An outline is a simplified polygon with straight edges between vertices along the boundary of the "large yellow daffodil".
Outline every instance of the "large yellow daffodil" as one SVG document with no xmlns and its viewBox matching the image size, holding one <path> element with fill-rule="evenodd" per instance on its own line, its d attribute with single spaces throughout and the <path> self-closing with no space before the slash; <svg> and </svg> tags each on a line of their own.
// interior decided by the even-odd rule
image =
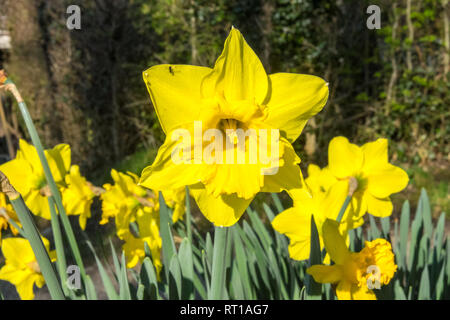
<svg viewBox="0 0 450 320">
<path fill-rule="evenodd" d="M 40 289 L 45 283 L 45 281 L 28 240 L 21 238 L 8 238 L 3 240 L 1 248 L 6 260 L 4 265 L 0 270 L 0 279 L 8 281 L 16 286 L 17 291 L 22 300 L 31 300 L 34 298 L 33 287 L 35 283 Z M 48 239 L 42 238 L 45 248 L 49 251 L 50 245 Z M 49 254 L 52 261 L 56 261 L 56 255 L 55 251 L 50 251 Z"/>
<path fill-rule="evenodd" d="M 344 137 L 334 137 L 330 143 L 328 152 L 329 162 L 328 166 L 330 173 L 340 181 L 348 182 L 349 178 L 353 177 L 357 180 L 358 186 L 352 197 L 350 206 L 355 217 L 361 217 L 367 212 L 378 217 L 384 217 L 388 216 L 392 213 L 393 207 L 389 196 L 402 190 L 407 186 L 409 178 L 406 172 L 400 168 L 393 165 L 388 162 L 388 143 L 387 139 L 379 139 L 373 142 L 366 143 L 362 147 L 349 143 L 348 139 Z"/>
<path fill-rule="evenodd" d="M 151 189 L 161 190 L 174 189 L 188 185 L 202 213 L 217 226 L 230 226 L 237 222 L 246 208 L 258 192 L 278 192 L 302 187 L 302 176 L 298 165 L 300 161 L 291 144 L 301 133 L 308 119 L 321 110 L 327 101 L 328 93 L 327 83 L 318 77 L 298 74 L 279 73 L 267 75 L 259 59 L 237 29 L 233 28 L 226 40 L 223 51 L 213 68 L 183 65 L 157 65 L 143 72 L 143 77 L 167 139 L 161 147 L 153 164 L 142 171 L 140 184 Z M 225 157 L 231 149 L 232 159 L 241 157 L 247 160 L 257 156 L 251 152 L 249 137 L 239 140 L 235 133 L 239 129 L 244 131 L 255 130 L 257 142 L 271 150 L 268 156 L 273 162 L 268 163 L 259 158 L 254 162 L 234 162 Z M 173 135 L 181 129 L 193 138 L 181 147 Z M 209 129 L 215 129 L 221 132 L 221 136 L 205 137 Z M 216 162 L 204 161 L 204 152 L 211 152 Z M 183 154 L 180 162 L 173 161 L 172 156 L 178 152 L 180 148 Z M 201 123 L 200 140 L 196 134 L 196 126 Z M 277 147 L 273 142 L 277 131 L 280 135 Z M 268 132 L 265 137 L 262 133 L 263 129 Z M 268 170 L 275 174 L 267 174 Z"/>
<path fill-rule="evenodd" d="M 336 294 L 339 300 L 372 300 L 376 299 L 375 294 L 370 287 L 370 285 L 376 286 L 378 281 L 379 286 L 388 284 L 393 277 L 397 269 L 394 259 L 394 255 L 390 243 L 383 239 L 377 239 L 370 242 L 366 241 L 365 246 L 360 252 L 356 253 L 349 251 L 346 245 L 344 237 L 340 234 L 338 223 L 332 220 L 326 220 L 323 225 L 324 244 L 328 254 L 335 263 L 334 265 L 314 265 L 307 269 L 307 273 L 313 276 L 315 281 L 321 283 L 330 283 L 337 284 L 336 289 Z"/>
<path fill-rule="evenodd" d="M 16 158 L 1 165 L 0 169 L 8 178 L 11 183 L 15 188 L 23 197 L 28 208 L 36 215 L 49 220 L 51 216 L 50 211 L 44 189 L 47 185 L 45 175 L 35 147 L 29 144 L 24 140 L 19 140 L 19 149 L 17 152 Z M 65 185 L 65 176 L 69 170 L 71 162 L 71 155 L 70 146 L 66 144 L 60 144 L 51 149 L 44 151 L 51 171 L 57 185 L 61 187 Z"/>
</svg>

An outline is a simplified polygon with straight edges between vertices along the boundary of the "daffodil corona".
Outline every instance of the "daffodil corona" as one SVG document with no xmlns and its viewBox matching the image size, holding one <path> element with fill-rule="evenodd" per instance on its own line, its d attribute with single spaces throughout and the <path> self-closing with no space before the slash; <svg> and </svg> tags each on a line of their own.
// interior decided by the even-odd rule
<svg viewBox="0 0 450 320">
<path fill-rule="evenodd" d="M 157 65 L 143 72 L 143 76 L 162 127 L 166 135 L 166 140 L 160 149 L 154 163 L 142 172 L 140 184 L 154 190 L 176 189 L 187 185 L 203 214 L 217 226 L 230 226 L 235 224 L 258 192 L 280 192 L 284 190 L 300 189 L 302 185 L 302 176 L 298 165 L 300 161 L 291 144 L 300 134 L 308 119 L 321 110 L 327 101 L 328 89 L 326 82 L 316 76 L 282 73 L 267 75 L 259 59 L 237 29 L 233 28 L 225 42 L 224 49 L 213 68 L 183 65 Z M 201 132 L 195 130 L 201 123 Z"/>
<path fill-rule="evenodd" d="M 397 269 L 394 259 L 395 258 L 390 243 L 383 239 L 377 239 L 370 242 L 366 241 L 365 246 L 361 251 L 357 253 L 349 251 L 346 245 L 344 237 L 340 234 L 338 223 L 329 219 L 324 222 L 323 227 L 324 242 L 327 252 L 335 263 L 334 265 L 314 265 L 307 269 L 307 273 L 313 276 L 315 281 L 321 283 L 329 283 L 336 284 L 336 294 L 339 300 L 375 300 L 376 296 L 372 289 L 379 289 L 381 285 L 387 285 L 393 277 Z"/>
</svg>

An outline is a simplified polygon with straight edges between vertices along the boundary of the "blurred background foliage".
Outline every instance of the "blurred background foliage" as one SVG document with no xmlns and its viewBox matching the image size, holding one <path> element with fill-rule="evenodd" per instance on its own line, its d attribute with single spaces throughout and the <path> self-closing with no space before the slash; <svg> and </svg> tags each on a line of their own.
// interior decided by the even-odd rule
<svg viewBox="0 0 450 320">
<path fill-rule="evenodd" d="M 152 161 L 164 137 L 142 80 L 141 72 L 152 65 L 164 63 L 213 66 L 222 49 L 223 43 L 232 25 L 238 28 L 261 59 L 268 73 L 283 72 L 307 73 L 322 77 L 330 83 L 329 103 L 320 114 L 311 120 L 295 146 L 302 159 L 302 168 L 306 174 L 307 164 L 313 162 L 323 166 L 326 162 L 328 143 L 333 136 L 345 135 L 354 143 L 362 144 L 380 137 L 390 138 L 390 158 L 409 172 L 412 183 L 403 197 L 417 199 L 421 186 L 427 189 L 438 213 L 449 212 L 449 140 L 450 132 L 449 111 L 450 29 L 449 25 L 450 7 L 447 0 L 328 0 L 227 0 L 82 0 L 47 1 L 43 0 L 0 0 L 0 15 L 6 15 L 6 27 L 11 34 L 12 48 L 0 55 L 1 64 L 9 71 L 25 98 L 46 147 L 65 141 L 73 147 L 73 161 L 80 164 L 83 172 L 88 178 L 101 185 L 109 176 L 110 167 L 138 172 Z M 14 105 L 4 98 L 8 122 L 16 143 L 19 136 L 26 136 Z M 77 3 L 81 8 L 81 30 L 67 30 L 66 25 L 66 7 Z M 376 3 L 381 9 L 381 30 L 370 30 L 366 27 L 367 7 Z M 7 155 L 6 142 L 1 139 L 1 152 Z"/>
</svg>

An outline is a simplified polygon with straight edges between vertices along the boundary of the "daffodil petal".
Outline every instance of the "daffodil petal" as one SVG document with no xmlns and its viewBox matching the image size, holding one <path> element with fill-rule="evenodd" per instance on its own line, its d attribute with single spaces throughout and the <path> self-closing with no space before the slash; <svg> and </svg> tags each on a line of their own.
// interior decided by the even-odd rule
<svg viewBox="0 0 450 320">
<path fill-rule="evenodd" d="M 306 272 L 312 276 L 316 282 L 321 283 L 335 283 L 339 281 L 343 278 L 343 272 L 341 267 L 337 265 L 328 266 L 326 265 L 313 265 L 306 270 Z"/>
<path fill-rule="evenodd" d="M 51 149 L 45 151 L 46 157 L 51 171 L 56 183 L 64 181 L 65 176 L 68 172 L 70 168 L 71 164 L 71 150 L 69 144 L 60 144 Z"/>
<path fill-rule="evenodd" d="M 142 172 L 139 184 L 147 188 L 155 190 L 164 190 L 175 189 L 200 182 L 204 176 L 205 172 L 203 164 L 185 163 L 175 163 L 172 158 L 172 153 L 177 146 L 178 141 L 172 141 L 167 137 L 165 143 L 160 148 L 153 164 L 145 168 Z"/>
<path fill-rule="evenodd" d="M 351 288 L 351 292 L 352 300 L 377 300 L 375 293 L 372 290 L 368 289 L 366 285 L 361 285 L 360 287 L 354 284 Z"/>
<path fill-rule="evenodd" d="M 349 142 L 347 138 L 340 136 L 332 139 L 329 145 L 328 154 L 329 164 L 328 166 L 333 174 L 338 178 L 346 178 L 352 176 L 355 172 L 359 172 L 363 164 L 363 154 L 360 148 L 356 145 Z"/>
<path fill-rule="evenodd" d="M 191 195 L 194 197 L 199 208 L 206 218 L 216 226 L 229 227 L 236 223 L 254 198 L 246 199 L 240 198 L 235 195 L 222 195 L 218 197 L 209 194 L 201 184 L 197 184 L 190 188 Z"/>
<path fill-rule="evenodd" d="M 261 62 L 257 56 L 247 43 L 241 33 L 233 27 L 225 42 L 223 51 L 216 61 L 213 71 L 205 78 L 202 84 L 202 92 L 204 97 L 209 98 L 213 98 L 216 93 L 222 92 L 226 100 L 230 102 L 233 101 L 247 100 L 260 105 L 264 102 L 268 92 L 268 77 Z"/>
<path fill-rule="evenodd" d="M 310 223 L 311 219 L 310 215 L 302 214 L 296 207 L 292 207 L 280 213 L 273 219 L 272 224 L 273 228 L 277 231 L 285 235 L 290 238 L 292 237 L 297 239 L 309 235 L 310 231 Z"/>
<path fill-rule="evenodd" d="M 380 169 L 379 167 L 376 171 L 372 171 L 368 177 L 368 190 L 370 194 L 378 198 L 385 198 L 404 189 L 408 185 L 409 179 L 407 173 L 402 169 L 398 167 L 388 163 Z"/>
<path fill-rule="evenodd" d="M 277 73 L 269 76 L 270 81 L 268 102 L 267 107 L 268 116 L 264 122 L 274 128 L 278 128 L 281 132 L 291 143 L 297 139 L 309 119 L 322 110 L 328 99 L 328 85 L 324 80 L 316 76 L 288 73 Z"/>
<path fill-rule="evenodd" d="M 351 293 L 351 289 L 352 285 L 350 282 L 346 281 L 340 281 L 337 286 L 336 289 L 336 295 L 339 300 L 351 300 L 352 298 Z"/>
<path fill-rule="evenodd" d="M 373 168 L 381 167 L 388 163 L 388 140 L 379 138 L 375 141 L 366 143 L 361 148 L 364 155 L 364 160 L 363 171 L 370 172 Z"/>
<path fill-rule="evenodd" d="M 332 260 L 337 264 L 343 264 L 348 257 L 350 253 L 346 245 L 346 241 L 339 231 L 339 223 L 333 220 L 327 219 L 324 223 L 322 229 L 322 234 L 324 241 L 324 245 Z"/>
<path fill-rule="evenodd" d="M 183 65 L 166 65 L 154 66 L 144 71 L 143 76 L 145 82 L 153 104 L 163 129 L 167 133 L 180 126 L 180 124 L 191 121 L 199 120 L 199 116 L 203 105 L 200 90 L 202 79 L 213 70 L 206 67 Z"/>
<path fill-rule="evenodd" d="M 372 196 L 373 195 L 368 194 L 367 197 L 368 213 L 369 213 L 374 216 L 379 217 L 381 218 L 386 217 L 391 215 L 393 211 L 393 205 L 389 197 L 382 199 L 377 198 Z"/>
</svg>

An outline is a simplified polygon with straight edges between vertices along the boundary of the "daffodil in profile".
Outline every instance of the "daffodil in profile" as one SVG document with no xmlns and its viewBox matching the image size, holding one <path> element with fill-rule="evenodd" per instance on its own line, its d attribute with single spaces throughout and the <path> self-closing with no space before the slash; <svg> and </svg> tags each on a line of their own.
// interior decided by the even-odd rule
<svg viewBox="0 0 450 320">
<path fill-rule="evenodd" d="M 19 295 L 22 300 L 32 300 L 34 296 L 33 288 L 35 284 L 40 288 L 45 284 L 45 280 L 42 274 L 30 244 L 28 240 L 23 238 L 7 238 L 2 241 L 1 249 L 5 259 L 5 265 L 0 270 L 0 279 L 12 283 L 16 288 Z M 56 255 L 55 251 L 49 251 L 50 245 L 48 239 L 42 238 L 44 244 L 52 261 L 56 261 Z"/>
<path fill-rule="evenodd" d="M 375 141 L 367 143 L 360 147 L 349 142 L 347 138 L 343 137 L 335 137 L 330 141 L 328 152 L 328 167 L 330 172 L 338 181 L 347 183 L 351 177 L 356 179 L 358 186 L 352 198 L 350 205 L 354 216 L 358 218 L 362 216 L 367 212 L 377 217 L 385 217 L 390 215 L 393 210 L 393 206 L 390 197 L 391 194 L 399 192 L 407 186 L 409 178 L 406 172 L 402 169 L 389 163 L 388 160 L 388 143 L 387 139 L 379 139 Z"/>
<path fill-rule="evenodd" d="M 345 240 L 339 231 L 338 222 L 327 219 L 323 225 L 323 233 L 325 249 L 335 264 L 331 265 L 313 265 L 307 269 L 307 273 L 311 275 L 317 283 L 332 283 L 335 287 L 337 297 L 341 300 L 375 300 L 376 296 L 373 289 L 378 289 L 383 285 L 387 285 L 393 277 L 397 269 L 395 262 L 395 257 L 392 251 L 391 244 L 384 239 L 378 239 L 371 241 L 366 241 L 365 246 L 361 251 L 356 253 L 348 250 Z"/>
<path fill-rule="evenodd" d="M 24 199 L 26 204 L 32 213 L 45 219 L 50 220 L 50 210 L 48 204 L 46 188 L 48 189 L 44 172 L 36 148 L 25 141 L 21 139 L 19 142 L 19 149 L 17 152 L 16 158 L 1 165 L 0 169 L 7 177 L 16 190 L 21 194 Z M 69 170 L 71 163 L 71 155 L 70 146 L 66 144 L 60 144 L 51 149 L 44 151 L 52 174 L 58 187 L 65 186 L 65 177 Z"/>
<path fill-rule="evenodd" d="M 62 199 L 64 207 L 68 215 L 79 215 L 79 223 L 82 230 L 85 230 L 87 219 L 91 217 L 91 212 L 90 208 L 94 199 L 95 195 L 90 186 L 90 183 L 80 173 L 79 165 L 72 165 L 69 172 L 65 177 L 66 186 L 61 189 Z"/>
<path fill-rule="evenodd" d="M 125 253 L 128 267 L 132 268 L 145 257 L 145 242 L 149 246 L 152 256 L 152 260 L 157 271 L 161 270 L 162 265 L 160 257 L 161 247 L 161 238 L 159 232 L 159 197 L 158 193 L 138 185 L 139 177 L 131 172 L 123 173 L 112 168 L 111 175 L 114 181 L 114 185 L 106 184 L 103 186 L 105 190 L 100 197 L 102 201 L 102 217 L 101 224 L 106 224 L 112 218 L 114 218 L 116 229 L 116 235 L 125 242 L 122 247 Z M 172 218 L 174 223 L 183 217 L 185 206 L 185 188 L 180 189 L 164 191 L 162 193 L 168 207 L 172 209 Z M 132 228 L 131 224 L 133 224 L 136 228 Z"/>
<path fill-rule="evenodd" d="M 300 74 L 280 73 L 267 75 L 260 60 L 237 29 L 233 28 L 225 42 L 224 48 L 213 68 L 184 65 L 157 65 L 142 73 L 161 125 L 166 135 L 166 140 L 159 150 L 155 161 L 142 172 L 140 184 L 150 189 L 159 190 L 175 189 L 188 186 L 202 213 L 217 226 L 230 226 L 237 222 L 247 207 L 258 192 L 277 192 L 302 188 L 302 176 L 298 165 L 300 161 L 291 144 L 298 138 L 308 120 L 322 109 L 328 99 L 328 87 L 326 82 L 318 77 Z M 256 153 L 254 146 L 259 146 Z"/>
<path fill-rule="evenodd" d="M 290 240 L 288 250 L 291 258 L 297 260 L 304 260 L 310 258 L 311 220 L 311 216 L 314 216 L 314 221 L 318 230 L 320 245 L 323 249 L 323 238 L 322 227 L 326 219 L 336 219 L 348 193 L 348 184 L 337 184 L 337 180 L 332 176 L 328 169 L 321 169 L 315 165 L 308 165 L 308 176 L 305 180 L 307 188 L 300 192 L 296 192 L 293 196 L 293 200 L 294 206 L 278 214 L 271 223 L 275 230 L 287 236 Z M 343 223 L 340 224 L 340 232 L 345 235 L 349 229 L 355 228 L 363 224 L 363 220 L 353 221 L 349 215 L 350 211 L 348 208 L 343 217 Z"/>
</svg>

